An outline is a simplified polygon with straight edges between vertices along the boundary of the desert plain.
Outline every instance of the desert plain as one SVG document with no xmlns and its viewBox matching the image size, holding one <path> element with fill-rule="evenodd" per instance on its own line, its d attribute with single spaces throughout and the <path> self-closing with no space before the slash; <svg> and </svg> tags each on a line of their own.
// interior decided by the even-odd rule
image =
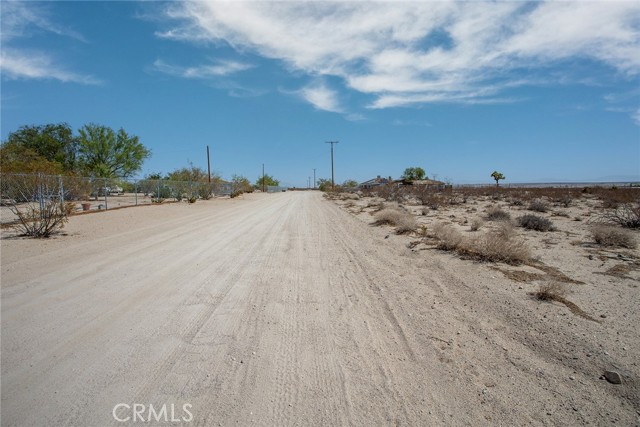
<svg viewBox="0 0 640 427">
<path fill-rule="evenodd" d="M 513 197 L 477 194 L 429 203 L 404 197 L 395 200 L 368 193 L 347 193 L 324 197 L 318 190 L 269 194 L 246 194 L 238 198 L 145 206 L 72 216 L 61 233 L 47 239 L 27 239 L 3 228 L 1 243 L 1 324 L 2 426 L 79 426 L 146 425 L 118 419 L 133 415 L 122 404 L 189 406 L 193 418 L 182 425 L 286 426 L 589 425 L 638 425 L 640 418 L 639 316 L 640 252 L 637 245 L 609 246 L 595 242 L 592 231 L 603 211 L 602 200 L 589 193 L 564 203 L 544 198 L 545 212 L 529 211 L 530 199 L 518 204 Z M 490 233 L 505 233 L 527 252 L 525 259 L 495 261 L 443 247 L 443 229 L 471 243 Z M 405 231 L 380 222 L 379 214 L 387 208 L 412 217 L 415 223 Z M 536 231 L 517 226 L 519 216 L 533 214 L 553 222 L 552 231 Z M 632 242 L 640 243 L 640 231 L 624 229 Z M 145 421 L 147 425 L 178 425 L 170 420 Z M 497 209 L 509 215 L 498 221 L 488 219 Z M 539 298 L 546 285 L 556 298 Z"/>
</svg>

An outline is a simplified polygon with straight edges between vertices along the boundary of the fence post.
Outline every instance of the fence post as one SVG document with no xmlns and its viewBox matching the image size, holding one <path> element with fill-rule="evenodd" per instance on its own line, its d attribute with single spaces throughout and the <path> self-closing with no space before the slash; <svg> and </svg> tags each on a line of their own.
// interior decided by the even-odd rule
<svg viewBox="0 0 640 427">
<path fill-rule="evenodd" d="M 44 219 L 44 208 L 43 190 L 42 186 L 43 176 L 40 172 L 37 176 L 38 176 L 37 181 L 38 179 L 38 200 L 40 208 L 40 215 L 41 219 Z"/>
<path fill-rule="evenodd" d="M 138 192 L 137 181 L 138 180 L 134 181 L 134 186 L 135 202 L 135 206 L 139 205 L 138 204 L 137 196 Z"/>
<path fill-rule="evenodd" d="M 157 180 L 157 190 L 156 199 L 159 203 L 160 197 L 160 180 Z"/>
<path fill-rule="evenodd" d="M 107 190 L 107 185 L 106 187 L 107 181 L 106 177 L 105 179 L 104 177 L 103 182 L 104 195 L 105 205 L 105 210 L 109 209 L 108 208 Z"/>
<path fill-rule="evenodd" d="M 58 176 L 59 184 L 59 192 L 60 202 L 60 206 L 63 212 L 64 212 L 64 202 L 65 204 L 64 195 L 64 191 L 62 175 L 60 175 Z"/>
</svg>

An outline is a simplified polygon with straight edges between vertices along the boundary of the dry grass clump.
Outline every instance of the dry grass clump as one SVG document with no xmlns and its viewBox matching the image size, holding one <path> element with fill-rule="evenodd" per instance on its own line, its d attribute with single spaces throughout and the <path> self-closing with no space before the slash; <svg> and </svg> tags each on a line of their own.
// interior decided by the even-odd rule
<svg viewBox="0 0 640 427">
<path fill-rule="evenodd" d="M 477 231 L 484 225 L 484 221 L 483 219 L 479 217 L 476 217 L 472 219 L 470 225 L 470 230 L 473 231 Z"/>
<path fill-rule="evenodd" d="M 433 228 L 433 234 L 435 238 L 439 240 L 437 247 L 440 249 L 449 251 L 458 249 L 462 244 L 464 239 L 462 235 L 454 228 L 452 226 L 441 223 L 437 223 Z"/>
<path fill-rule="evenodd" d="M 487 211 L 486 219 L 490 221 L 508 221 L 512 218 L 508 212 L 504 211 L 498 206 L 491 206 Z"/>
<path fill-rule="evenodd" d="M 403 234 L 410 233 L 416 230 L 418 224 L 414 216 L 410 214 L 403 214 L 399 219 L 396 225 L 396 234 Z"/>
<path fill-rule="evenodd" d="M 516 220 L 519 226 L 526 229 L 545 232 L 555 230 L 553 223 L 548 219 L 536 215 L 530 214 L 526 214 L 522 216 L 517 218 Z"/>
<path fill-rule="evenodd" d="M 499 230 L 488 233 L 479 238 L 472 241 L 462 249 L 461 253 L 482 261 L 495 262 L 503 262 L 507 264 L 516 265 L 527 262 L 531 257 L 530 251 L 523 240 L 513 235 L 509 236 Z"/>
<path fill-rule="evenodd" d="M 360 196 L 358 194 L 354 193 L 341 193 L 340 192 L 339 197 L 341 200 L 359 200 L 360 198 Z"/>
<path fill-rule="evenodd" d="M 561 301 L 567 293 L 567 289 L 565 285 L 559 282 L 546 282 L 548 283 L 541 284 L 536 292 L 532 293 L 536 298 L 542 301 Z"/>
<path fill-rule="evenodd" d="M 489 232 L 479 238 L 473 239 L 466 239 L 455 229 L 449 225 L 437 224 L 433 230 L 434 237 L 439 240 L 437 247 L 442 250 L 455 251 L 460 255 L 483 261 L 492 262 L 503 262 L 508 264 L 517 265 L 529 260 L 531 256 L 528 248 L 523 240 L 517 238 L 511 227 L 505 226 Z"/>
<path fill-rule="evenodd" d="M 596 243 L 604 246 L 621 247 L 631 249 L 635 248 L 638 245 L 630 231 L 611 226 L 601 225 L 597 225 L 592 228 L 591 231 L 593 237 Z"/>
<path fill-rule="evenodd" d="M 385 208 L 374 215 L 375 220 L 373 224 L 376 225 L 389 225 L 397 227 L 396 231 L 398 234 L 407 233 L 415 230 L 418 225 L 412 214 L 395 209 L 389 208 Z"/>
<path fill-rule="evenodd" d="M 543 213 L 548 211 L 549 209 L 549 205 L 548 203 L 541 199 L 535 199 L 530 202 L 530 203 L 528 207 L 529 210 Z"/>
</svg>

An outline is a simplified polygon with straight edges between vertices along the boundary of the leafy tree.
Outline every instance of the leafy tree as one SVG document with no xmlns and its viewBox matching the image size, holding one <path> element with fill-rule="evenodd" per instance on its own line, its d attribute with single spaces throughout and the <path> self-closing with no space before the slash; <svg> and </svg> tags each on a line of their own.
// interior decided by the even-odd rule
<svg viewBox="0 0 640 427">
<path fill-rule="evenodd" d="M 352 189 L 357 187 L 358 186 L 358 182 L 354 180 L 345 180 L 341 186 L 347 189 Z"/>
<path fill-rule="evenodd" d="M 140 170 L 143 162 L 151 153 L 139 140 L 138 136 L 129 136 L 124 129 L 120 129 L 116 132 L 105 126 L 93 124 L 88 124 L 79 130 L 79 136 L 78 159 L 84 172 L 96 177 L 110 178 L 115 177 L 128 177 Z"/>
<path fill-rule="evenodd" d="M 277 186 L 279 185 L 279 181 L 273 177 L 269 175 L 265 175 L 263 176 L 265 177 L 261 176 L 256 180 L 256 182 L 255 186 L 260 189 L 262 189 L 263 183 L 263 179 L 264 181 L 264 185 L 267 186 Z"/>
<path fill-rule="evenodd" d="M 55 162 L 51 162 L 33 150 L 20 145 L 7 143 L 0 146 L 0 171 L 4 173 L 20 173 L 31 174 L 35 173 L 54 174 L 59 174 L 63 172 L 62 164 Z"/>
<path fill-rule="evenodd" d="M 319 178 L 317 181 L 317 183 L 319 190 L 324 192 L 327 191 L 331 190 L 331 180 L 329 179 Z"/>
<path fill-rule="evenodd" d="M 250 192 L 251 190 L 251 184 L 248 178 L 245 177 L 241 175 L 235 175 L 235 173 L 232 177 L 233 191 L 242 193 L 243 192 Z"/>
<path fill-rule="evenodd" d="M 204 169 L 195 166 L 190 162 L 188 167 L 177 169 L 167 175 L 166 179 L 170 180 L 179 181 L 202 182 L 208 181 L 208 173 Z"/>
<path fill-rule="evenodd" d="M 406 168 L 402 176 L 403 179 L 411 181 L 416 180 L 422 180 L 425 178 L 426 174 L 425 170 L 423 168 L 419 167 L 410 167 Z"/>
<path fill-rule="evenodd" d="M 78 142 L 70 126 L 65 123 L 34 126 L 22 126 L 17 131 L 10 133 L 6 141 L 2 144 L 5 160 L 3 166 L 8 168 L 12 172 L 21 172 L 25 173 L 38 172 L 71 172 L 75 170 Z M 20 167 L 26 168 L 20 171 Z"/>
<path fill-rule="evenodd" d="M 159 180 L 163 179 L 162 174 L 161 172 L 153 172 L 146 175 L 145 174 L 145 179 L 148 180 Z"/>
<path fill-rule="evenodd" d="M 504 180 L 505 178 L 505 176 L 501 173 L 497 171 L 494 171 L 491 175 L 491 177 L 496 181 L 496 185 L 497 189 L 499 185 L 499 180 Z"/>
</svg>

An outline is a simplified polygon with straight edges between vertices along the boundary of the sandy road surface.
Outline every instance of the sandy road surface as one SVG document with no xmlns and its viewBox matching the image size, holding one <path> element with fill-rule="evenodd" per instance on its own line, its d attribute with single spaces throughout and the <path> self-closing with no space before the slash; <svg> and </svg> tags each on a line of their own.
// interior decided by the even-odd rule
<svg viewBox="0 0 640 427">
<path fill-rule="evenodd" d="M 597 379 L 598 355 L 584 359 L 591 345 L 577 334 L 570 343 L 530 344 L 530 325 L 519 316 L 526 310 L 500 291 L 489 291 L 475 282 L 488 278 L 408 250 L 400 238 L 355 219 L 316 193 L 286 193 L 270 195 L 249 195 L 243 199 L 137 208 L 71 218 L 66 235 L 39 244 L 23 239 L 2 240 L 2 426 L 93 426 L 158 424 L 117 422 L 111 413 L 116 404 L 175 405 L 175 418 L 188 417 L 181 405 L 188 404 L 194 420 L 183 425 L 335 426 L 352 425 L 533 425 L 634 423 L 637 419 L 633 384 L 617 388 Z M 562 361 L 568 352 L 581 356 L 577 363 Z M 120 419 L 133 413 L 120 406 Z"/>
</svg>

